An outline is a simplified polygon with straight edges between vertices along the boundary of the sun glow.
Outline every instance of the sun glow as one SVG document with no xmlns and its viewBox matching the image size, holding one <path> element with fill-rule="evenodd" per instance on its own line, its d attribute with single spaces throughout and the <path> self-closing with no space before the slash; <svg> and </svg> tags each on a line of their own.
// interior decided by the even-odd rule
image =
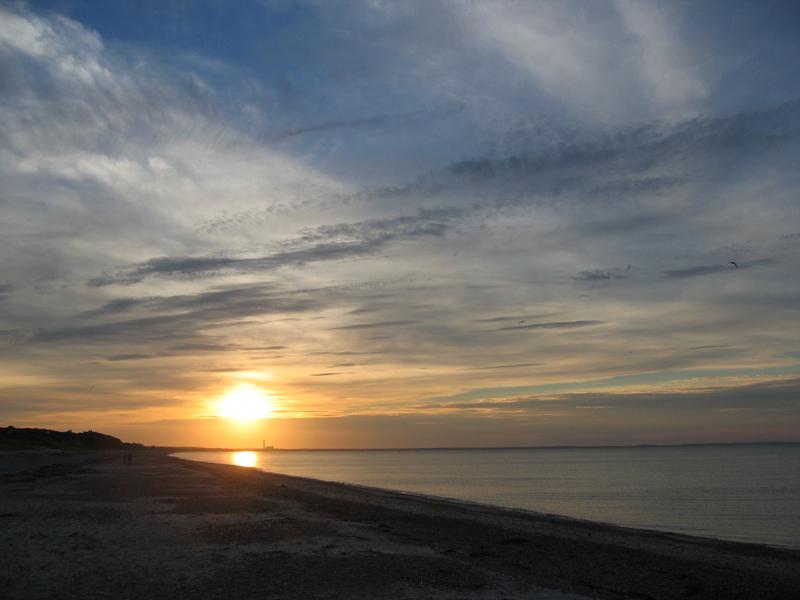
<svg viewBox="0 0 800 600">
<path fill-rule="evenodd" d="M 232 461 L 234 465 L 245 467 L 255 467 L 257 463 L 257 457 L 255 452 L 249 451 L 238 451 L 233 453 L 232 457 Z"/>
<path fill-rule="evenodd" d="M 223 395 L 216 405 L 216 412 L 218 416 L 244 422 L 267 418 L 271 416 L 273 408 L 271 399 L 260 388 L 248 383 L 241 383 Z"/>
</svg>

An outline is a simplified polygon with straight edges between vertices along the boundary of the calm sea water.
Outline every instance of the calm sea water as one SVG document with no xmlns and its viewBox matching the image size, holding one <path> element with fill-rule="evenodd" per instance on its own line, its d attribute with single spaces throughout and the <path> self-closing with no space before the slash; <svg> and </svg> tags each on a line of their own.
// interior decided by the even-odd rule
<svg viewBox="0 0 800 600">
<path fill-rule="evenodd" d="M 175 455 L 185 459 L 252 466 L 262 470 L 452 498 L 638 527 L 778 546 L 800 547 L 800 444 L 783 445 L 748 445 L 630 448 L 402 450 L 336 451 L 190 452 Z"/>
</svg>

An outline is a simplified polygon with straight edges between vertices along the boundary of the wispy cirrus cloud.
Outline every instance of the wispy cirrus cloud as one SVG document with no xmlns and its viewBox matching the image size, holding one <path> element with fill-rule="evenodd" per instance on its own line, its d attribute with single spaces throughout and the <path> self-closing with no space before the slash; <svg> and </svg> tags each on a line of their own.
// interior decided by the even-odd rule
<svg viewBox="0 0 800 600">
<path fill-rule="evenodd" d="M 495 365 L 475 367 L 471 367 L 470 369 L 475 370 L 485 370 L 506 369 L 510 369 L 523 368 L 533 366 L 539 366 L 545 363 L 521 363 L 519 364 L 513 364 Z"/>
<path fill-rule="evenodd" d="M 525 330 L 544 329 L 573 329 L 603 324 L 605 321 L 595 320 L 579 320 L 575 321 L 562 321 L 552 322 L 530 323 L 519 323 L 516 325 L 497 329 L 496 331 Z"/>
<path fill-rule="evenodd" d="M 339 242 L 319 244 L 300 250 L 287 251 L 251 258 L 205 257 L 167 257 L 151 259 L 128 270 L 112 274 L 103 274 L 87 281 L 88 287 L 99 287 L 116 284 L 123 285 L 130 285 L 138 283 L 151 276 L 182 278 L 202 278 L 215 277 L 232 273 L 249 273 L 274 270 L 290 266 L 301 266 L 307 263 L 356 258 L 374 253 L 388 242 L 390 238 L 377 238 L 359 242 Z"/>
<path fill-rule="evenodd" d="M 588 282 L 607 281 L 619 279 L 624 279 L 630 276 L 631 269 L 633 268 L 629 265 L 624 268 L 600 269 L 588 270 L 582 271 L 572 278 L 579 281 Z"/>
<path fill-rule="evenodd" d="M 165 297 L 128 298 L 111 301 L 98 309 L 82 314 L 84 319 L 102 318 L 101 322 L 57 327 L 35 331 L 30 338 L 31 343 L 123 343 L 128 342 L 140 344 L 150 342 L 164 342 L 197 338 L 203 330 L 219 324 L 244 318 L 297 313 L 307 313 L 322 307 L 319 301 L 306 297 L 282 294 L 270 286 L 252 286 Z M 226 350 L 230 348 L 217 344 L 184 343 L 173 348 L 177 350 Z M 119 314 L 128 316 L 120 320 Z M 116 318 L 109 322 L 108 317 Z"/>
<path fill-rule="evenodd" d="M 268 271 L 310 263 L 350 259 L 372 255 L 392 242 L 427 236 L 441 236 L 446 230 L 448 221 L 460 216 L 461 211 L 456 209 L 421 209 L 418 214 L 380 219 L 374 219 L 353 223 L 342 223 L 303 229 L 295 239 L 288 241 L 284 245 L 301 247 L 250 258 L 213 257 L 171 257 L 155 258 L 118 273 L 100 275 L 87 281 L 88 287 L 100 287 L 113 284 L 130 285 L 140 282 L 149 276 L 172 277 L 214 277 L 228 273 Z"/>
<path fill-rule="evenodd" d="M 669 270 L 664 272 L 664 276 L 667 278 L 677 279 L 691 277 L 695 277 L 713 274 L 731 270 L 734 265 L 724 265 L 719 264 L 715 265 L 700 265 L 681 269 Z"/>
<path fill-rule="evenodd" d="M 794 9 L 709 3 L 666 5 L 645 2 L 468 3 L 294 3 L 290 9 L 243 0 L 229 19 L 215 3 L 169 4 L 148 8 L 156 17 L 122 36 L 113 23 L 131 22 L 143 8 L 119 4 L 100 10 L 81 0 L 55 8 L 34 2 L 0 7 L 0 171 L 3 253 L 0 268 L 2 397 L 30 401 L 29 415 L 66 419 L 79 412 L 78 396 L 96 411 L 141 410 L 160 420 L 184 415 L 243 377 L 260 382 L 291 407 L 388 431 L 384 413 L 398 415 L 424 398 L 590 381 L 641 377 L 648 394 L 624 398 L 660 416 L 657 397 L 686 411 L 673 422 L 689 431 L 688 417 L 712 392 L 672 398 L 658 372 L 711 381 L 722 371 L 759 379 L 794 367 L 797 332 L 797 159 L 800 154 L 800 73 Z M 559 416 L 512 403 L 492 436 L 524 435 L 538 417 L 580 425 L 586 435 L 624 436 L 624 429 L 577 415 L 610 411 L 655 436 L 645 419 L 601 396 L 580 400 L 593 411 L 562 401 Z M 473 408 L 453 406 L 446 415 L 477 435 Z M 103 387 L 104 405 L 84 382 Z M 259 34 L 241 27 L 244 21 L 260 23 Z M 359 356 L 364 364 L 330 362 Z"/>
<path fill-rule="evenodd" d="M 422 410 L 495 410 L 499 412 L 526 410 L 552 410 L 555 405 L 562 410 L 572 410 L 593 407 L 609 410 L 620 410 L 636 408 L 646 408 L 656 410 L 661 413 L 679 413 L 686 410 L 702 413 L 736 409 L 785 411 L 792 420 L 800 419 L 800 406 L 795 399 L 800 388 L 800 379 L 790 378 L 738 385 L 662 392 L 601 392 L 540 395 L 524 397 L 498 398 L 440 403 L 422 404 L 415 407 Z"/>
<path fill-rule="evenodd" d="M 386 321 L 362 323 L 340 326 L 331 328 L 335 330 L 347 330 L 370 329 L 408 325 L 414 324 L 418 322 L 414 320 L 397 320 L 393 321 Z"/>
</svg>

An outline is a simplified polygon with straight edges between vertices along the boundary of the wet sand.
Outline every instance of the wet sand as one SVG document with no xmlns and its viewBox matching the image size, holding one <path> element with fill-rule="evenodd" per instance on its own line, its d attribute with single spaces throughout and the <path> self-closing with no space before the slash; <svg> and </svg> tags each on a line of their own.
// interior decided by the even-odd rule
<svg viewBox="0 0 800 600">
<path fill-rule="evenodd" d="M 154 451 L 135 454 L 133 465 L 123 465 L 120 453 L 53 456 L 0 456 L 0 598 L 340 598 L 545 599 L 800 598 L 800 552 L 622 528 L 502 509 L 469 505 L 260 472 L 247 468 L 182 461 Z"/>
</svg>

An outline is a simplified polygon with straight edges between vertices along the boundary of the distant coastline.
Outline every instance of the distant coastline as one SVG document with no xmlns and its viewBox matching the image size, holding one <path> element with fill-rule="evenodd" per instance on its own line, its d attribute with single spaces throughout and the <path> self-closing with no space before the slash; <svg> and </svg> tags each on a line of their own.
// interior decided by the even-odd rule
<svg viewBox="0 0 800 600">
<path fill-rule="evenodd" d="M 765 441 L 763 442 L 724 442 L 702 443 L 666 444 L 598 445 L 565 445 L 543 446 L 478 446 L 468 447 L 464 446 L 416 447 L 375 447 L 353 448 L 291 448 L 269 447 L 265 449 L 260 447 L 228 447 L 219 448 L 192 446 L 188 447 L 170 446 L 149 446 L 171 452 L 252 451 L 309 452 L 376 452 L 385 451 L 389 452 L 404 451 L 466 451 L 477 450 L 481 451 L 502 450 L 523 450 L 622 449 L 701 447 L 750 446 L 800 445 L 800 441 Z"/>
<path fill-rule="evenodd" d="M 241 451 L 312 452 L 409 451 L 470 451 L 515 450 L 624 449 L 693 447 L 787 445 L 800 444 L 800 440 L 796 441 L 756 441 L 700 442 L 673 444 L 621 444 L 599 445 L 561 445 L 471 446 L 395 447 L 303 448 L 285 448 L 270 446 L 215 447 L 166 445 L 150 445 L 137 442 L 127 442 L 110 435 L 90 430 L 83 432 L 63 431 L 40 428 L 27 428 L 8 425 L 0 427 L 0 451 L 69 450 L 156 449 L 168 452 L 236 452 Z"/>
</svg>

